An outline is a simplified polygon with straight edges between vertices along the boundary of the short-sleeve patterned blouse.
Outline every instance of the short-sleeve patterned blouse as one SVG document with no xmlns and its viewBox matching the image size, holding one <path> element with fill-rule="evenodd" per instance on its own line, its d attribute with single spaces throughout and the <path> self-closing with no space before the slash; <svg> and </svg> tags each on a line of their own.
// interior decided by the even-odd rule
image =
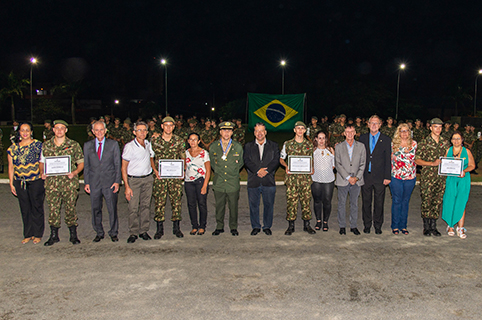
<svg viewBox="0 0 482 320">
<path fill-rule="evenodd" d="M 200 153 L 194 158 L 189 152 L 189 150 L 186 150 L 186 168 L 185 181 L 187 182 L 194 181 L 200 178 L 204 178 L 206 174 L 205 162 L 210 162 L 209 152 L 203 149 L 202 149 Z"/>
<path fill-rule="evenodd" d="M 14 170 L 14 180 L 34 181 L 40 179 L 40 175 L 39 162 L 41 156 L 42 150 L 42 143 L 37 140 L 33 140 L 33 142 L 25 146 L 21 146 L 17 143 L 13 144 L 8 148 L 7 153 L 11 156 L 13 164 Z"/>
<path fill-rule="evenodd" d="M 417 142 L 414 140 L 412 140 L 412 144 L 410 150 L 404 150 L 406 149 L 401 147 L 396 151 L 393 150 L 393 143 L 392 145 L 391 168 L 391 176 L 397 179 L 402 180 L 410 180 L 416 178 L 416 171 L 415 156 L 417 148 Z"/>
</svg>

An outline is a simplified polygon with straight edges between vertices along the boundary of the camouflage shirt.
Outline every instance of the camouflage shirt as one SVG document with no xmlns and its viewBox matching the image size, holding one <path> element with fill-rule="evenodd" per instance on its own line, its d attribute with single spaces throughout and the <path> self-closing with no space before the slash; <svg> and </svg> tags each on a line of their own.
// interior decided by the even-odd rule
<svg viewBox="0 0 482 320">
<path fill-rule="evenodd" d="M 432 137 L 432 135 L 428 135 L 425 139 L 418 143 L 418 146 L 415 157 L 415 161 L 419 159 L 425 161 L 432 162 L 440 158 L 440 157 L 444 157 L 447 150 L 450 146 L 448 141 L 441 136 L 440 135 L 438 144 Z M 438 174 L 438 166 L 422 166 L 421 172 L 422 176 L 429 177 L 437 178 Z"/>
<path fill-rule="evenodd" d="M 294 155 L 294 156 L 299 155 L 309 156 L 313 156 L 313 151 L 314 149 L 313 144 L 306 139 L 303 139 L 303 142 L 299 143 L 294 139 L 289 140 L 284 143 L 283 148 L 279 156 L 284 159 L 288 165 L 288 157 Z M 307 180 L 311 181 L 311 174 L 285 174 L 285 183 L 288 183 L 294 180 L 300 179 L 301 180 Z"/>
<path fill-rule="evenodd" d="M 336 124 L 333 126 L 332 133 L 331 144 L 334 145 L 345 140 L 344 136 L 341 134 L 343 134 L 345 130 L 345 126 L 340 124 Z M 341 136 L 334 137 L 335 134 Z"/>
<path fill-rule="evenodd" d="M 418 141 L 416 142 L 421 142 L 426 136 L 425 134 L 426 132 L 424 128 L 414 128 L 413 131 L 413 140 Z"/>
<path fill-rule="evenodd" d="M 55 134 L 54 133 L 51 127 L 50 129 L 45 128 L 43 131 L 43 139 L 44 141 L 49 140 L 54 137 Z"/>
<path fill-rule="evenodd" d="M 44 142 L 42 149 L 42 157 L 60 156 L 64 156 L 69 155 L 71 162 L 71 172 L 76 170 L 78 164 L 84 163 L 84 158 L 82 149 L 79 143 L 66 137 L 65 138 L 64 142 L 59 146 L 56 145 L 53 138 Z M 70 185 L 71 182 L 75 188 L 79 188 L 79 175 L 77 175 L 70 180 L 67 175 L 62 175 L 60 176 L 51 176 L 47 177 L 46 184 L 46 189 L 50 181 L 64 181 L 67 183 L 64 185 Z"/>
<path fill-rule="evenodd" d="M 313 141 L 313 139 L 316 133 L 323 130 L 322 129 L 321 126 L 317 124 L 317 126 L 315 127 L 311 124 L 310 124 L 307 129 L 306 136 L 309 137 L 310 141 Z"/>
<path fill-rule="evenodd" d="M 236 127 L 233 132 L 233 140 L 238 141 L 243 147 L 245 143 L 245 129 L 244 127 L 238 128 L 240 127 Z"/>
<path fill-rule="evenodd" d="M 390 127 L 386 126 L 383 126 L 380 130 L 381 133 L 391 138 L 393 138 L 394 134 L 396 130 L 396 127 L 394 126 Z"/>
<path fill-rule="evenodd" d="M 162 135 L 156 138 L 153 138 L 151 141 L 152 150 L 154 151 L 155 155 L 155 162 L 157 163 L 159 159 L 185 159 L 185 144 L 183 139 L 173 134 L 169 141 L 165 141 L 162 137 Z"/>
</svg>

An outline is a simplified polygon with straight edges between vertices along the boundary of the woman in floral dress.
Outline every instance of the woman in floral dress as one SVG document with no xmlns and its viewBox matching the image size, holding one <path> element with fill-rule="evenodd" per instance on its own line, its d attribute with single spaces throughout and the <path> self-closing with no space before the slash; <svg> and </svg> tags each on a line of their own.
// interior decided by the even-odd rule
<svg viewBox="0 0 482 320">
<path fill-rule="evenodd" d="M 210 174 L 211 170 L 209 152 L 199 147 L 200 137 L 198 133 L 191 133 L 188 138 L 188 141 L 190 148 L 186 150 L 186 163 L 185 188 L 188 206 L 192 227 L 191 235 L 201 235 L 205 234 L 207 215 L 207 203 L 208 185 L 210 178 Z M 198 219 L 197 206 L 199 209 L 199 221 Z"/>
<path fill-rule="evenodd" d="M 402 123 L 397 128 L 393 137 L 392 145 L 391 168 L 392 166 L 390 188 L 392 196 L 392 205 L 391 209 L 392 215 L 392 221 L 391 226 L 393 234 L 397 235 L 401 232 L 405 235 L 409 233 L 407 229 L 407 221 L 410 198 L 416 182 L 416 172 L 415 155 L 417 147 L 417 142 L 412 139 L 410 128 L 406 123 Z"/>
</svg>

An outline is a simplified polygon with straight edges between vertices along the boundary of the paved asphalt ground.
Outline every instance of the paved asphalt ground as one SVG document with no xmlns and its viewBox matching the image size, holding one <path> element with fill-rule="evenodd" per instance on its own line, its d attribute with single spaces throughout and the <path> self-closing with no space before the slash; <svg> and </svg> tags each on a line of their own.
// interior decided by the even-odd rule
<svg viewBox="0 0 482 320">
<path fill-rule="evenodd" d="M 298 218 L 295 234 L 285 237 L 285 186 L 278 186 L 277 190 L 273 236 L 251 236 L 246 187 L 241 188 L 239 223 L 240 236 L 234 238 L 229 232 L 216 237 L 210 235 L 214 228 L 214 199 L 211 191 L 209 198 L 208 234 L 189 236 L 190 226 L 184 198 L 182 229 L 186 237 L 178 239 L 171 232 L 171 222 L 167 222 L 167 234 L 160 240 L 142 241 L 127 245 L 127 206 L 124 197 L 119 202 L 120 242 L 112 243 L 109 238 L 97 243 L 91 242 L 95 235 L 91 227 L 89 196 L 81 192 L 78 203 L 80 245 L 74 246 L 68 241 L 68 230 L 63 223 L 60 234 L 61 242 L 51 247 L 29 243 L 22 246 L 22 226 L 17 200 L 10 193 L 8 185 L 0 185 L 1 212 L 0 217 L 0 319 L 482 319 L 482 269 L 481 262 L 482 218 L 480 214 L 482 187 L 473 185 L 467 211 L 467 240 L 444 235 L 439 238 L 422 236 L 421 229 L 419 188 L 414 189 L 409 212 L 409 235 L 393 235 L 390 231 L 390 195 L 388 191 L 385 207 L 385 222 L 382 235 L 338 235 L 335 210 L 330 221 L 330 230 L 310 235 L 302 231 L 302 221 Z M 439 221 L 439 231 L 445 231 L 445 224 Z M 42 243 L 49 237 L 47 228 Z M 152 223 L 150 234 L 154 235 L 155 227 Z M 333 205 L 337 204 L 335 191 Z M 104 226 L 108 225 L 106 212 Z M 361 216 L 358 225 L 362 229 Z"/>
</svg>

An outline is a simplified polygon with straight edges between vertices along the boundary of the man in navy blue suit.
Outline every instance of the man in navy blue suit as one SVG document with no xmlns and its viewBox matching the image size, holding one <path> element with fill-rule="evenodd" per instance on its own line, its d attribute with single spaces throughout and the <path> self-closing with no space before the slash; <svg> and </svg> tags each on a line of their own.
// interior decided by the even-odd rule
<svg viewBox="0 0 482 320">
<path fill-rule="evenodd" d="M 93 124 L 92 131 L 96 138 L 85 143 L 84 146 L 84 171 L 85 191 L 91 196 L 92 218 L 92 222 L 93 228 L 96 232 L 96 236 L 93 241 L 98 242 L 104 238 L 104 231 L 102 223 L 102 212 L 103 198 L 105 199 L 107 208 L 109 214 L 110 230 L 108 233 L 114 243 L 118 240 L 118 226 L 117 203 L 119 187 L 121 180 L 121 159 L 119 147 L 117 142 L 113 140 L 105 138 L 106 130 L 106 126 L 104 122 L 98 121 Z"/>
<path fill-rule="evenodd" d="M 384 202 L 386 186 L 391 182 L 391 138 L 379 132 L 381 124 L 381 120 L 376 114 L 370 117 L 368 124 L 369 133 L 361 135 L 359 141 L 365 145 L 366 151 L 366 164 L 364 174 L 364 184 L 361 189 L 362 193 L 362 214 L 364 226 L 364 233 L 369 233 L 373 222 L 376 234 L 382 234 L 381 230 L 384 218 Z M 373 200 L 373 213 L 372 210 L 372 198 Z"/>
</svg>

